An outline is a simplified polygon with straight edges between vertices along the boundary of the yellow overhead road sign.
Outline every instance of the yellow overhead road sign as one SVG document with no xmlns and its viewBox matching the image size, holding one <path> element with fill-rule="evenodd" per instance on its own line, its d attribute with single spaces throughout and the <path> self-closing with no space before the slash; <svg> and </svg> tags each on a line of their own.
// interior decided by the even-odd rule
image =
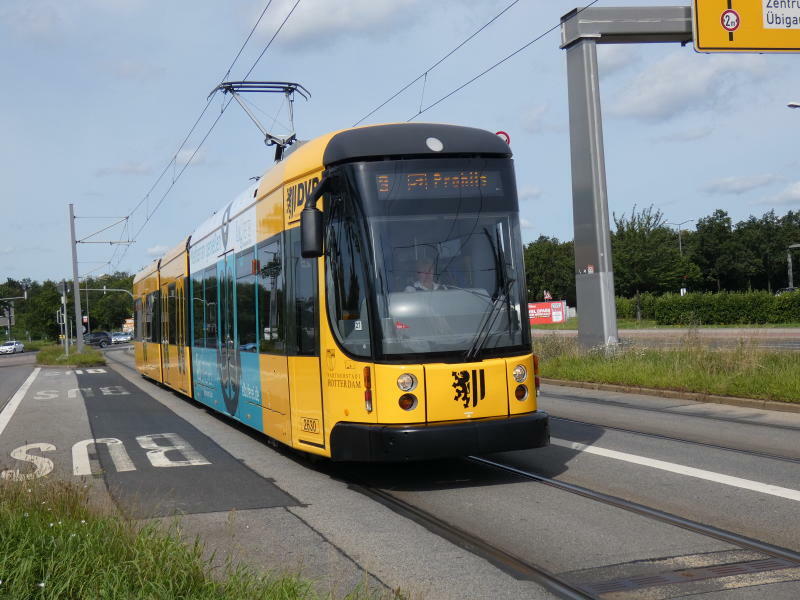
<svg viewBox="0 0 800 600">
<path fill-rule="evenodd" d="M 724 52 L 728 51 L 751 52 L 800 52 L 800 0 L 693 0 L 693 28 L 695 49 L 699 52 Z"/>
</svg>

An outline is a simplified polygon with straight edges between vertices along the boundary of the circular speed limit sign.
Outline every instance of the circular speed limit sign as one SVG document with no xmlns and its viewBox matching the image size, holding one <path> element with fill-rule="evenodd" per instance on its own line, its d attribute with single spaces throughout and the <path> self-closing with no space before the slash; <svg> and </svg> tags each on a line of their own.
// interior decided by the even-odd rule
<svg viewBox="0 0 800 600">
<path fill-rule="evenodd" d="M 729 9 L 724 11 L 721 16 L 721 24 L 724 29 L 729 32 L 733 32 L 739 28 L 740 22 L 740 17 L 738 13 L 734 10 Z"/>
</svg>

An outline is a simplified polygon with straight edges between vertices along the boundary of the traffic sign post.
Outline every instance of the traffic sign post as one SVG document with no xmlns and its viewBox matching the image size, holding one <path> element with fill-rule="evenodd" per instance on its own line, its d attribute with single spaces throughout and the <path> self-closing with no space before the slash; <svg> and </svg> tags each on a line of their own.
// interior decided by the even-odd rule
<svg viewBox="0 0 800 600">
<path fill-rule="evenodd" d="M 785 0 L 693 0 L 692 7 L 694 45 L 697 52 L 800 52 L 800 2 Z"/>
</svg>

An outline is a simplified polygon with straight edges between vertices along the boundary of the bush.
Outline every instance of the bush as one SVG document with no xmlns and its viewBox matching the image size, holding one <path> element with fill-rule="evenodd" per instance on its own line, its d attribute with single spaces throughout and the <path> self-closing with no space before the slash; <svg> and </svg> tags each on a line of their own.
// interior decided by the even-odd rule
<svg viewBox="0 0 800 600">
<path fill-rule="evenodd" d="M 616 297 L 616 307 L 617 317 L 621 319 L 634 319 L 637 317 L 636 310 L 636 297 L 631 298 Z M 655 320 L 655 307 L 659 296 L 648 292 L 640 294 L 639 299 L 642 319 Z"/>
<path fill-rule="evenodd" d="M 767 292 L 759 291 L 743 293 L 734 292 L 706 293 L 692 293 L 682 296 L 675 294 L 667 294 L 655 300 L 654 317 L 659 325 L 682 325 L 686 326 L 785 323 L 800 322 L 800 293 L 785 294 L 777 297 Z"/>
<path fill-rule="evenodd" d="M 785 293 L 779 296 L 763 291 L 748 292 L 692 293 L 683 296 L 676 294 L 667 294 L 660 296 L 649 293 L 640 294 L 641 319 L 655 320 L 660 325 L 690 326 L 800 323 L 800 292 Z M 636 319 L 636 298 L 616 297 L 616 311 L 618 319 Z"/>
<path fill-rule="evenodd" d="M 770 323 L 800 322 L 800 291 L 796 291 L 791 293 L 785 293 L 776 297 L 770 313 Z"/>
<path fill-rule="evenodd" d="M 635 300 L 617 296 L 616 299 L 616 310 L 617 318 L 624 319 L 631 319 L 635 318 Z"/>
</svg>

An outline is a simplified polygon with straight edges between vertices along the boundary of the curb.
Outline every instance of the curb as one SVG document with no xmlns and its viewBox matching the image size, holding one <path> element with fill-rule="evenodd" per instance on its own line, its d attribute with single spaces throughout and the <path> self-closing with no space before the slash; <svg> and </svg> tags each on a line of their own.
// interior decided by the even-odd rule
<svg viewBox="0 0 800 600">
<path fill-rule="evenodd" d="M 721 404 L 750 408 L 800 414 L 800 403 L 780 402 L 759 399 L 743 398 L 700 393 L 622 385 L 541 378 L 541 383 L 550 385 L 626 393 L 634 393 L 667 398 L 681 399 L 698 402 Z"/>
</svg>

